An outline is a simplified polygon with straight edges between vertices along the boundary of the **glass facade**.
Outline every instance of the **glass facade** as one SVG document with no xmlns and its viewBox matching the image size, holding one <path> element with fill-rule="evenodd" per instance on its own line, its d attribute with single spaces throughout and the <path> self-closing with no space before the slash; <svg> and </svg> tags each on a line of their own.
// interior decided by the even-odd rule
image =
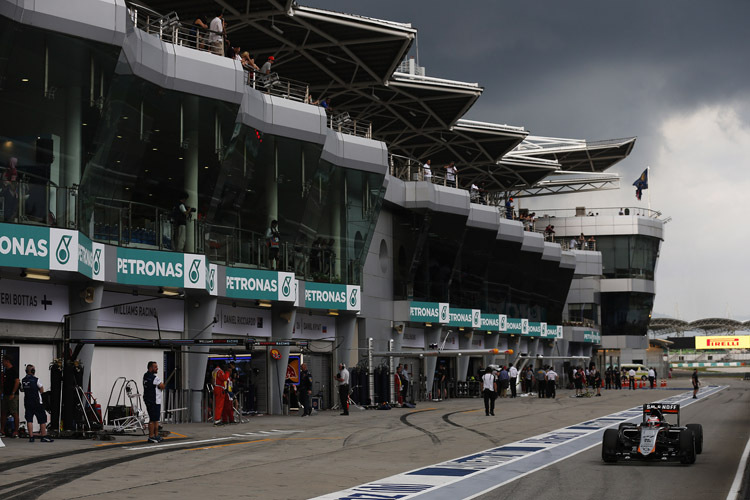
<svg viewBox="0 0 750 500">
<path fill-rule="evenodd" d="M 433 302 L 448 302 L 454 307 L 481 309 L 486 312 L 526 318 L 535 321 L 560 322 L 565 301 L 574 271 L 561 269 L 557 262 L 542 261 L 541 254 L 521 251 L 521 244 L 496 239 L 496 232 L 467 227 L 465 217 L 451 214 L 399 210 L 394 212 L 393 229 L 396 248 L 394 255 L 394 295 L 396 300 L 415 300 Z"/>
<path fill-rule="evenodd" d="M 653 280 L 658 259 L 661 240 L 657 238 L 640 235 L 620 235 L 616 236 L 597 236 L 597 249 L 602 253 L 603 274 L 604 278 L 632 278 Z"/>
<path fill-rule="evenodd" d="M 601 293 L 602 329 L 602 335 L 646 335 L 653 307 L 654 295 L 646 293 L 632 292 L 619 292 L 615 293 Z"/>
</svg>

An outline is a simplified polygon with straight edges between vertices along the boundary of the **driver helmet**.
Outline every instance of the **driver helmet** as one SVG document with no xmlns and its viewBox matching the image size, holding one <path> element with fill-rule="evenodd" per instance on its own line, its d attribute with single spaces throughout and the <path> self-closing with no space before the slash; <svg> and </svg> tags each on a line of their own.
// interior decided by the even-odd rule
<svg viewBox="0 0 750 500">
<path fill-rule="evenodd" d="M 658 416 L 654 415 L 650 415 L 647 419 L 647 422 L 648 426 L 657 426 L 660 424 L 660 420 Z"/>
</svg>

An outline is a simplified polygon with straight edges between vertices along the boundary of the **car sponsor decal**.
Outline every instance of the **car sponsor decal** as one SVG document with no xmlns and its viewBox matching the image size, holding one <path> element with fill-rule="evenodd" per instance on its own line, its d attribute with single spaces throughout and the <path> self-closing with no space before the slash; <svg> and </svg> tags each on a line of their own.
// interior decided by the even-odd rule
<svg viewBox="0 0 750 500">
<path fill-rule="evenodd" d="M 600 444 L 603 430 L 623 422 L 636 422 L 642 418 L 642 405 L 598 418 L 465 456 L 406 472 L 337 492 L 315 497 L 316 500 L 393 499 L 405 500 L 414 498 L 423 499 L 439 499 L 472 498 L 545 467 Z M 700 390 L 698 400 L 692 400 L 692 392 L 684 392 L 657 402 L 668 404 L 679 404 L 684 407 L 722 390 L 728 386 L 709 386 Z M 519 474 L 520 469 L 528 472 Z M 524 462 L 523 466 L 518 466 L 520 461 Z"/>
</svg>

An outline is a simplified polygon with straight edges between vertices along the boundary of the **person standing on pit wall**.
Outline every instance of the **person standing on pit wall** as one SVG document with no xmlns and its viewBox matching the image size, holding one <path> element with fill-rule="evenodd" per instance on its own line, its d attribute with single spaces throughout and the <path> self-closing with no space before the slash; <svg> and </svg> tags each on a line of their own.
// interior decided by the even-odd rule
<svg viewBox="0 0 750 500">
<path fill-rule="evenodd" d="M 280 247 L 280 233 L 278 227 L 278 220 L 272 220 L 271 224 L 266 233 L 266 238 L 269 251 L 269 268 L 278 270 Z"/>
<path fill-rule="evenodd" d="M 26 377 L 21 382 L 21 389 L 24 393 L 25 417 L 27 424 L 29 435 L 29 442 L 34 442 L 35 440 L 33 429 L 33 419 L 36 418 L 40 426 L 40 430 L 41 442 L 54 442 L 51 438 L 47 437 L 46 425 L 47 421 L 47 416 L 42 403 L 42 394 L 44 390 L 40 380 L 35 375 L 35 367 L 32 365 L 26 365 Z"/>
<path fill-rule="evenodd" d="M 349 407 L 348 403 L 349 395 L 349 372 L 344 363 L 339 363 L 339 371 L 335 378 L 338 383 L 338 388 L 340 403 L 342 411 L 341 415 L 349 415 Z"/>
<path fill-rule="evenodd" d="M 636 373 L 635 371 L 632 367 L 628 372 L 629 388 L 631 390 L 635 390 L 635 381 Z"/>
<path fill-rule="evenodd" d="M 495 399 L 497 398 L 497 380 L 492 372 L 492 368 L 487 367 L 483 376 L 482 377 L 482 390 L 484 401 L 486 416 L 494 416 Z"/>
<path fill-rule="evenodd" d="M 648 370 L 648 374 L 649 384 L 650 389 L 654 389 L 655 387 L 655 373 L 654 369 L 650 367 Z"/>
<path fill-rule="evenodd" d="M 554 399 L 556 398 L 556 381 L 558 374 L 554 370 L 552 366 L 550 366 L 546 373 L 545 380 L 546 378 L 546 385 L 547 397 Z"/>
<path fill-rule="evenodd" d="M 2 409 L 0 423 L 3 430 L 0 434 L 9 437 L 18 438 L 19 414 L 19 399 L 18 401 L 20 382 L 18 369 L 14 367 L 9 357 L 5 356 L 3 360 L 4 372 L 2 399 Z M 7 422 L 8 416 L 13 416 L 13 428 L 7 429 Z"/>
<path fill-rule="evenodd" d="M 516 398 L 517 394 L 517 386 L 516 388 L 518 377 L 518 371 L 516 367 L 511 362 L 509 365 L 509 373 L 511 398 Z"/>
<path fill-rule="evenodd" d="M 158 371 L 158 364 L 154 361 L 149 361 L 147 365 L 147 371 L 143 377 L 143 389 L 144 387 L 143 397 L 149 418 L 148 429 L 149 433 L 148 442 L 153 443 L 163 442 L 163 438 L 159 436 L 159 428 L 160 414 L 162 399 L 162 392 L 165 385 L 157 375 Z"/>
<path fill-rule="evenodd" d="M 308 370 L 307 364 L 303 363 L 300 368 L 299 399 L 302 406 L 301 417 L 310 416 L 312 411 L 311 398 L 313 383 L 312 376 Z"/>
<path fill-rule="evenodd" d="M 546 393 L 546 374 L 545 367 L 540 367 L 536 372 L 537 389 L 538 393 L 538 398 L 544 398 Z"/>
<path fill-rule="evenodd" d="M 699 390 L 700 382 L 698 377 L 698 373 L 697 369 L 694 369 L 691 378 L 693 386 L 693 399 L 697 399 L 697 394 Z"/>
</svg>

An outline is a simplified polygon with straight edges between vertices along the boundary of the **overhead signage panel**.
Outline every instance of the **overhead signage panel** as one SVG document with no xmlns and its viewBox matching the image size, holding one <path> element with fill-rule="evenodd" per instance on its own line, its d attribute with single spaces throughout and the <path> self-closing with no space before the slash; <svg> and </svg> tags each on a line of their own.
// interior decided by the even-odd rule
<svg viewBox="0 0 750 500">
<path fill-rule="evenodd" d="M 297 314 L 292 339 L 318 340 L 335 341 L 336 337 L 336 323 L 335 318 L 328 316 L 309 315 Z"/>
<path fill-rule="evenodd" d="M 212 296 L 218 296 L 218 266 L 215 264 L 208 264 L 206 267 L 206 281 L 205 279 L 206 287 L 206 291 Z"/>
<path fill-rule="evenodd" d="M 77 271 L 87 277 L 99 281 L 104 281 L 105 277 L 105 253 L 106 245 L 94 242 L 82 233 L 78 233 L 78 264 Z"/>
<path fill-rule="evenodd" d="M 48 227 L 22 225 L 18 224 L 0 224 L 0 256 L 3 266 L 45 269 L 50 269 L 50 232 Z"/>
<path fill-rule="evenodd" d="M 102 327 L 136 329 L 159 331 L 169 331 L 180 332 L 184 330 L 184 301 L 179 299 L 158 298 L 152 299 L 144 299 L 140 296 L 105 291 L 102 298 L 102 308 L 99 312 L 99 320 L 98 325 Z"/>
<path fill-rule="evenodd" d="M 750 336 L 746 335 L 726 335 L 722 336 L 695 336 L 695 348 L 700 350 L 713 349 L 746 349 L 750 348 Z"/>
<path fill-rule="evenodd" d="M 328 283 L 305 282 L 304 301 L 304 307 L 315 309 L 327 309 L 357 311 L 361 310 L 360 301 L 360 287 L 355 285 L 327 284 Z"/>
<path fill-rule="evenodd" d="M 601 336 L 600 332 L 592 330 L 585 330 L 584 333 L 584 342 L 601 344 Z"/>
<path fill-rule="evenodd" d="M 481 313 L 480 318 L 481 323 L 480 328 L 483 330 L 501 332 L 505 332 L 507 328 L 507 316 L 505 315 L 491 314 Z"/>
<path fill-rule="evenodd" d="M 458 327 L 479 328 L 481 324 L 481 311 L 478 309 L 470 309 L 450 308 L 449 313 L 449 320 L 448 325 Z"/>
<path fill-rule="evenodd" d="M 563 339 L 563 330 L 561 325 L 546 325 L 546 333 L 545 338 Z"/>
<path fill-rule="evenodd" d="M 293 273 L 236 268 L 226 267 L 225 295 L 232 298 L 296 302 L 296 280 Z"/>
<path fill-rule="evenodd" d="M 0 318 L 4 320 L 14 320 L 59 323 L 63 320 L 63 316 L 69 313 L 68 288 L 65 286 L 37 283 L 27 281 L 2 279 L 0 283 Z"/>
<path fill-rule="evenodd" d="M 450 320 L 450 308 L 448 303 L 416 302 L 411 302 L 409 309 L 410 321 L 420 323 L 433 323 L 448 324 Z"/>
<path fill-rule="evenodd" d="M 217 320 L 213 327 L 213 333 L 251 337 L 271 337 L 271 311 L 267 309 L 239 307 L 234 307 L 224 304 L 217 304 L 215 316 Z"/>
<path fill-rule="evenodd" d="M 206 289 L 205 281 L 206 273 L 205 256 L 201 255 L 166 252 L 117 247 L 116 283 L 136 285 L 162 286 L 195 289 Z"/>
<path fill-rule="evenodd" d="M 545 322 L 528 322 L 528 336 L 533 337 L 546 337 L 547 335 L 546 329 L 547 325 Z"/>
<path fill-rule="evenodd" d="M 524 318 L 507 318 L 507 324 L 506 333 L 512 334 L 525 335 L 529 335 L 529 323 L 528 319 Z"/>
</svg>

